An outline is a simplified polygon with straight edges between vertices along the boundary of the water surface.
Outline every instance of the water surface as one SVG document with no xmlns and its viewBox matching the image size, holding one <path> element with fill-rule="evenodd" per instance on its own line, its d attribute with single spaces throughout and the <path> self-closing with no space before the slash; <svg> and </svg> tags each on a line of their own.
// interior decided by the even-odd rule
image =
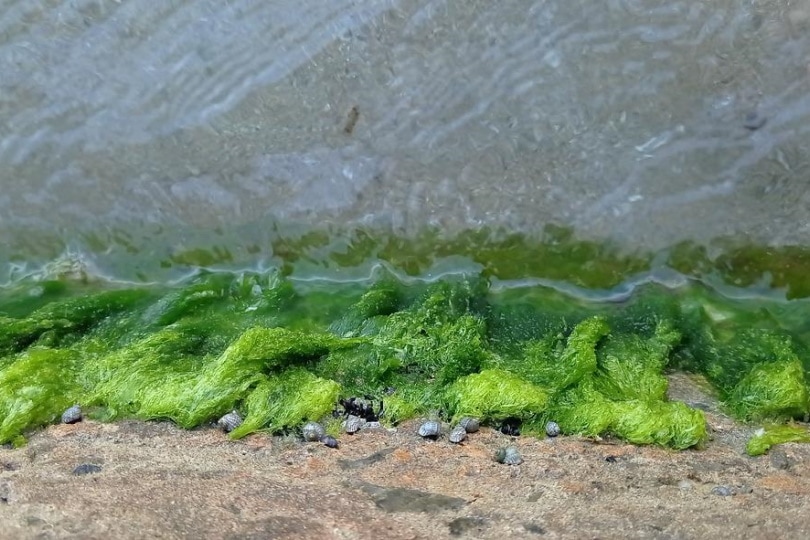
<svg viewBox="0 0 810 540">
<path fill-rule="evenodd" d="M 0 5 L 0 256 L 4 277 L 69 250 L 89 256 L 102 271 L 130 279 L 156 279 L 182 270 L 164 261 L 193 249 L 213 253 L 213 261 L 238 266 L 273 260 L 280 236 L 299 236 L 315 230 L 366 228 L 410 236 L 430 226 L 450 235 L 484 227 L 537 236 L 548 223 L 567 226 L 584 239 L 610 239 L 629 249 L 659 249 L 685 239 L 703 242 L 719 236 L 744 235 L 762 244 L 806 244 L 810 203 L 810 1 L 686 1 L 656 0 L 471 2 L 430 0 L 169 1 L 125 0 L 63 1 L 1 0 Z"/>
</svg>

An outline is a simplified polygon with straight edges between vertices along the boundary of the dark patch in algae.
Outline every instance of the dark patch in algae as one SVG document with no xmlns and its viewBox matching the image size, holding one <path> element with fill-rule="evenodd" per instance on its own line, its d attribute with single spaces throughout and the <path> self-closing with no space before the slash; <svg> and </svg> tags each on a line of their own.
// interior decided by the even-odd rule
<svg viewBox="0 0 810 540">
<path fill-rule="evenodd" d="M 312 284 L 296 287 L 276 272 L 264 274 L 203 273 L 181 286 L 95 290 L 86 285 L 23 282 L 0 292 L 0 308 L 10 306 L 0 325 L 0 443 L 24 444 L 24 431 L 53 422 L 69 406 L 78 402 L 95 418 L 167 418 L 186 428 L 208 423 L 237 408 L 246 421 L 229 435 L 235 439 L 259 430 L 284 431 L 328 415 L 342 395 L 385 398 L 385 422 L 396 422 L 435 410 L 452 420 L 473 415 L 494 426 L 507 420 L 520 422 L 522 433 L 542 435 L 546 421 L 555 420 L 565 434 L 614 435 L 638 444 L 658 444 L 678 449 L 700 446 L 708 437 L 703 412 L 667 399 L 665 370 L 677 368 L 704 374 L 715 386 L 730 413 L 743 420 L 784 421 L 810 413 L 807 380 L 808 358 L 803 342 L 805 327 L 791 328 L 779 321 L 804 320 L 795 313 L 805 304 L 741 303 L 715 296 L 698 286 L 671 291 L 648 285 L 625 303 L 583 303 L 543 288 L 490 291 L 487 275 L 450 278 L 431 284 L 406 285 L 387 275 L 370 285 Z M 779 442 L 776 435 L 753 450 Z M 27 310 L 23 298 L 35 299 Z M 802 439 L 791 431 L 789 440 Z"/>
</svg>

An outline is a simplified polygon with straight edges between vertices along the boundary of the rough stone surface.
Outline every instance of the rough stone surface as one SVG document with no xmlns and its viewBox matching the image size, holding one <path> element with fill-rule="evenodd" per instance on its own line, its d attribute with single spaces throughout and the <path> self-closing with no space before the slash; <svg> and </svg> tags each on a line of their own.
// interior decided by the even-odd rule
<svg viewBox="0 0 810 540">
<path fill-rule="evenodd" d="M 7 485 L 7 502 L 0 503 L 0 528 L 4 540 L 44 538 L 199 539 L 243 538 L 404 539 L 612 538 L 809 538 L 810 529 L 810 445 L 788 444 L 781 447 L 793 463 L 789 470 L 774 468 L 768 455 L 752 458 L 743 453 L 750 429 L 711 411 L 706 415 L 714 437 L 703 450 L 677 452 L 655 447 L 637 447 L 609 439 L 594 441 L 564 435 L 553 440 L 519 437 L 516 442 L 525 458 L 518 476 L 491 458 L 497 448 L 511 444 L 513 439 L 486 427 L 460 447 L 442 439 L 427 445 L 416 433 L 419 422 L 404 423 L 395 434 L 380 429 L 341 437 L 339 450 L 259 433 L 234 442 L 218 429 L 181 430 L 169 423 L 127 421 L 109 425 L 90 421 L 72 425 L 54 425 L 31 436 L 25 449 L 0 448 L 0 463 L 16 465 L 0 468 L 0 486 Z M 73 467 L 84 462 L 104 463 L 104 473 L 73 477 Z M 731 486 L 738 491 L 732 498 L 710 494 L 715 486 Z M 358 464 L 344 469 L 343 460 Z M 671 398 L 684 399 L 677 391 Z"/>
</svg>

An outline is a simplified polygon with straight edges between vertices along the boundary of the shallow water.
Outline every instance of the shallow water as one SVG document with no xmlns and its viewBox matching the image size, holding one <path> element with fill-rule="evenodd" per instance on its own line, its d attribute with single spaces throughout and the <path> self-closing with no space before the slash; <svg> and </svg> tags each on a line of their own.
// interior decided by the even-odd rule
<svg viewBox="0 0 810 540">
<path fill-rule="evenodd" d="M 703 242 L 719 236 L 742 234 L 757 242 L 806 244 L 810 199 L 804 185 L 810 171 L 810 0 L 733 2 L 652 0 L 491 2 L 421 0 L 247 1 L 70 1 L 0 0 L 0 257 L 5 278 L 19 274 L 20 267 L 50 260 L 67 250 L 84 253 L 104 272 L 128 279 L 156 279 L 182 271 L 173 256 L 195 250 L 213 253 L 212 263 L 257 265 L 278 255 L 277 237 L 332 227 L 365 227 L 407 235 L 435 226 L 448 234 L 488 226 L 536 236 L 548 222 L 570 226 L 581 238 L 612 239 L 628 249 L 659 249 L 685 239 Z"/>
</svg>

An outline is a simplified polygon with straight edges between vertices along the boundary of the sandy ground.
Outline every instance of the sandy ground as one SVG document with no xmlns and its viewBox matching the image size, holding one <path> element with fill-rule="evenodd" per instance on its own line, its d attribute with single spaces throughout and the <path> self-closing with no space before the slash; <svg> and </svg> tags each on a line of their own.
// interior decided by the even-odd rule
<svg viewBox="0 0 810 540">
<path fill-rule="evenodd" d="M 737 425 L 716 411 L 716 405 L 684 376 L 671 378 L 671 394 L 706 410 L 714 438 L 703 450 L 681 452 L 570 437 L 542 440 L 510 437 L 484 428 L 462 445 L 422 440 L 415 435 L 416 421 L 399 426 L 397 431 L 377 430 L 342 436 L 340 449 L 260 434 L 235 443 L 213 427 L 186 432 L 168 423 L 126 421 L 113 424 L 89 423 L 53 426 L 31 437 L 27 448 L 0 450 L 0 529 L 2 538 L 271 538 L 368 539 L 456 538 L 810 538 L 810 446 L 787 444 L 762 457 L 748 458 L 742 449 L 753 427 Z M 492 459 L 495 449 L 508 443 L 518 446 L 525 460 L 520 466 L 500 465 Z M 75 468 L 87 464 L 99 466 L 94 473 L 76 474 Z"/>
</svg>

